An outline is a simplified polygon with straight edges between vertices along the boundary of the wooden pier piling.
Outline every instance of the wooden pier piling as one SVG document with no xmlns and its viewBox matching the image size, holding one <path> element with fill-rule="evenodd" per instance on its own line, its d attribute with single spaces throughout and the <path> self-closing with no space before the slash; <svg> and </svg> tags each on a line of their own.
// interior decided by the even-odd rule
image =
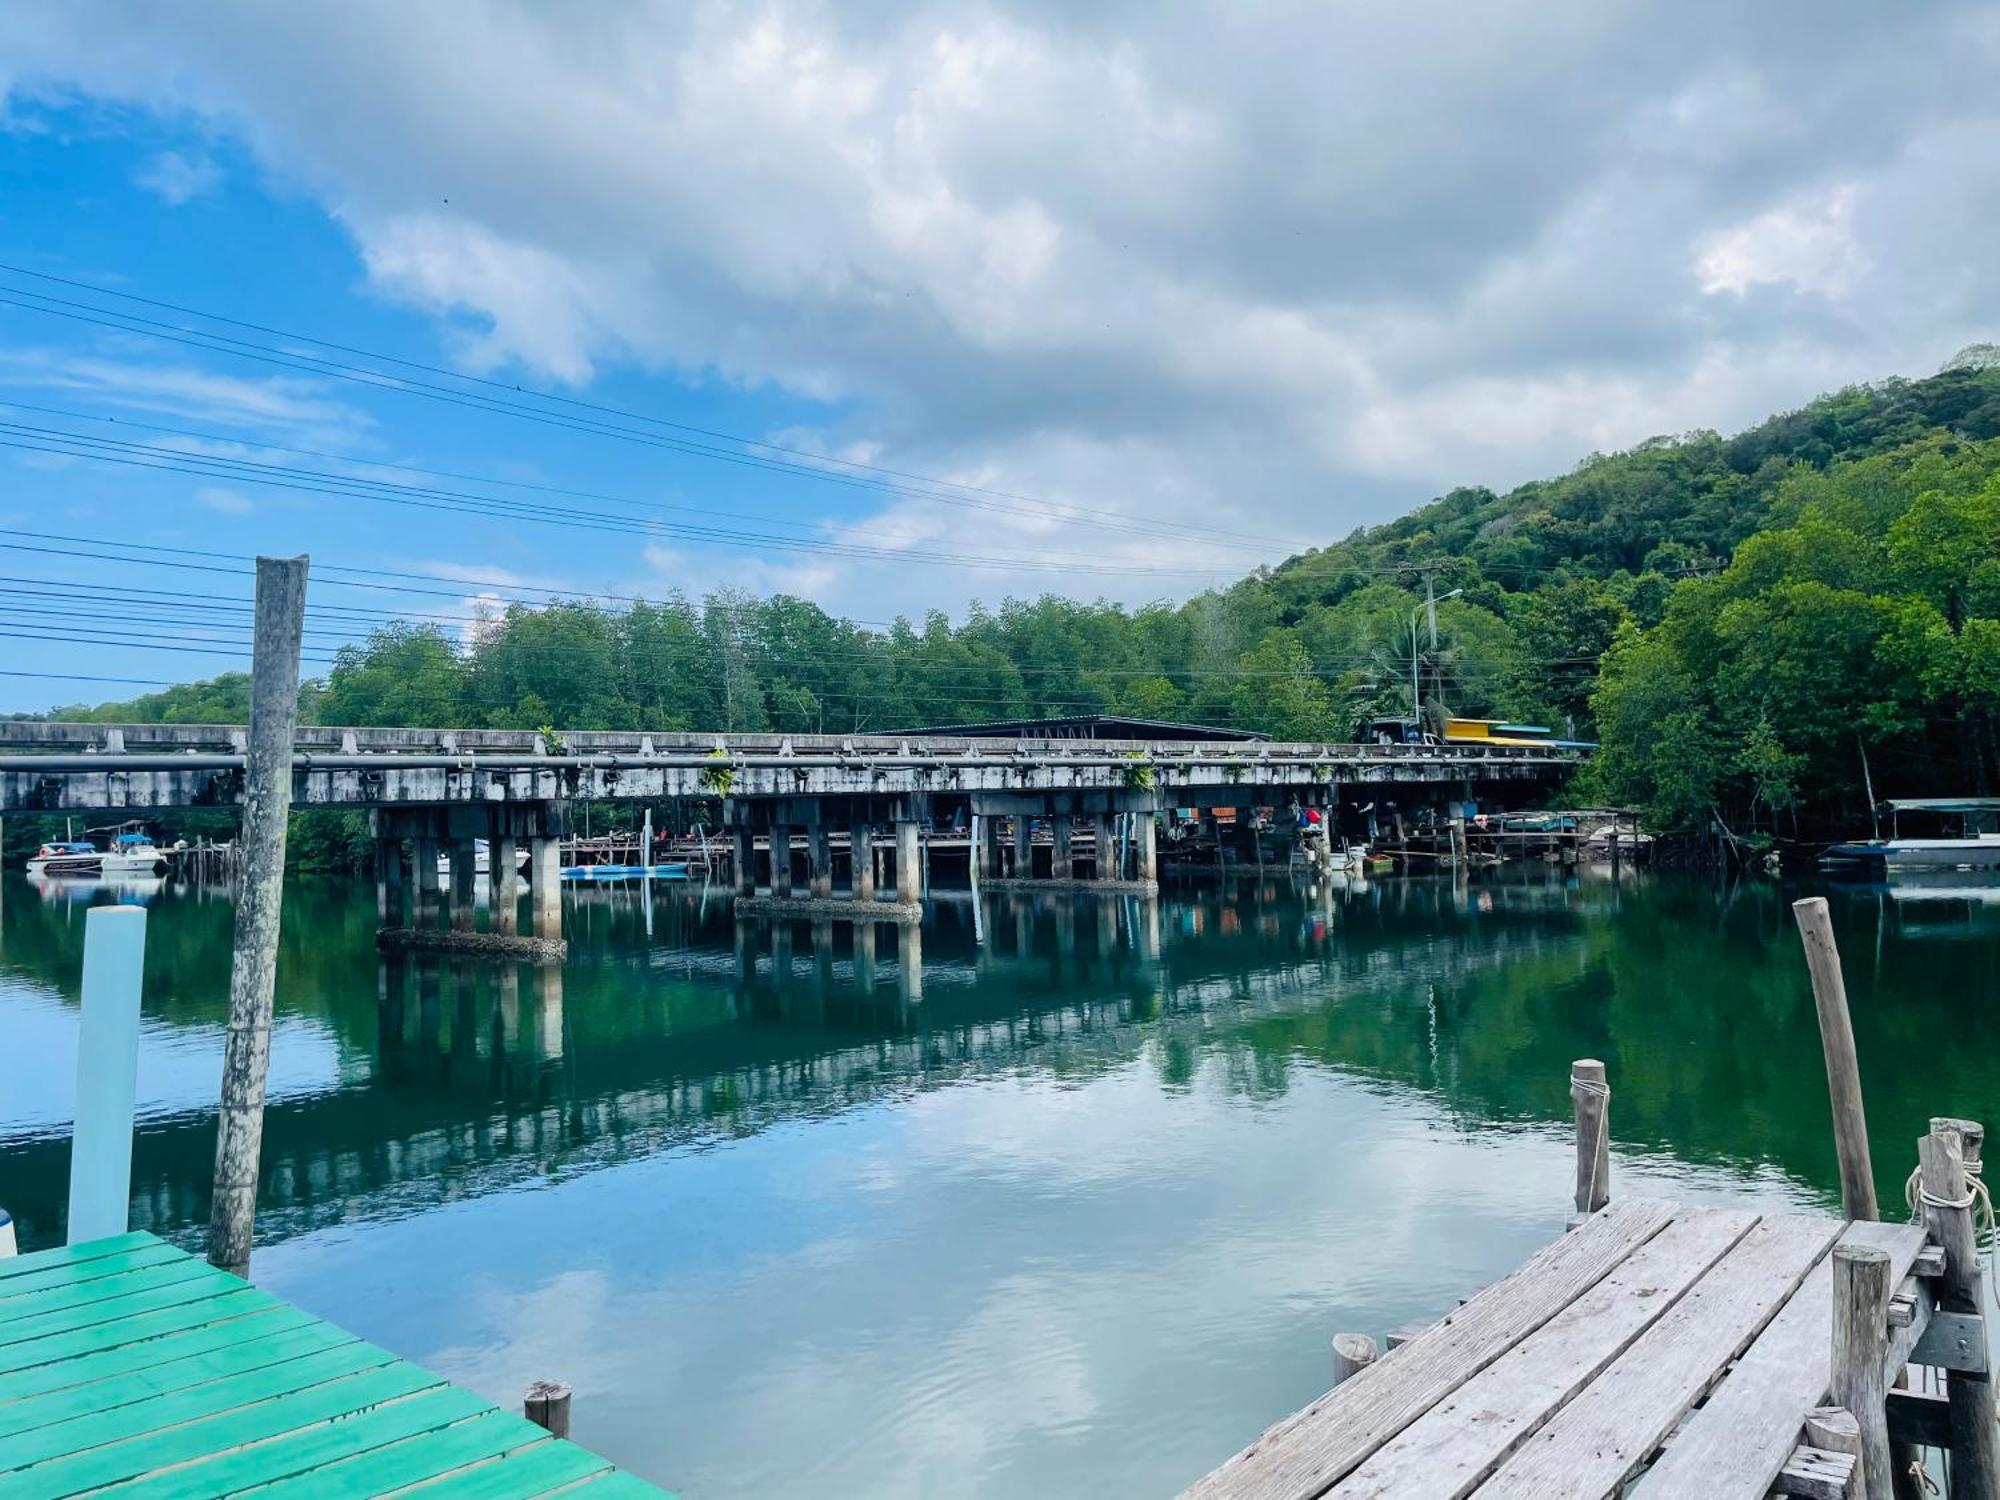
<svg viewBox="0 0 2000 1500">
<path fill-rule="evenodd" d="M 1943 1313 L 1976 1317 L 1983 1313 L 1983 1269 L 1973 1212 L 1978 1195 L 1973 1185 L 1983 1146 L 1983 1127 L 1974 1122 L 1935 1117 L 1929 1133 L 1919 1140 L 1918 1199 L 1928 1231 L 1944 1252 L 1944 1272 L 1937 1284 L 1938 1305 Z M 2000 1495 L 2000 1441 L 1990 1369 L 1976 1372 L 1952 1370 L 1946 1376 L 1952 1447 L 1950 1500 L 1996 1500 Z"/>
<path fill-rule="evenodd" d="M 1609 1094 L 1605 1064 L 1598 1059 L 1577 1059 L 1572 1065 L 1570 1084 L 1574 1107 L 1576 1146 L 1575 1210 L 1578 1215 L 1592 1214 L 1603 1208 L 1610 1199 Z"/>
<path fill-rule="evenodd" d="M 1378 1357 L 1378 1349 L 1374 1339 L 1366 1333 L 1337 1333 L 1332 1340 L 1332 1385 L 1337 1387 L 1375 1362 Z"/>
<path fill-rule="evenodd" d="M 1811 980 L 1828 1077 L 1844 1211 L 1851 1220 L 1875 1220 L 1880 1218 L 1869 1148 L 1857 1055 L 1842 972 L 1826 899 L 1812 896 L 1793 903 Z"/>
<path fill-rule="evenodd" d="M 567 1439 L 569 1435 L 572 1397 L 571 1388 L 565 1383 L 538 1379 L 528 1387 L 523 1399 L 523 1415 L 531 1422 L 547 1431 L 556 1438 Z"/>
<path fill-rule="evenodd" d="M 1832 1401 L 1852 1414 L 1857 1424 L 1861 1461 L 1856 1487 L 1860 1500 L 1893 1500 L 1893 1467 L 1886 1415 L 1887 1390 L 1888 1306 L 1892 1288 L 1890 1256 L 1878 1248 L 1841 1244 L 1833 1251 L 1832 1352 Z"/>
</svg>

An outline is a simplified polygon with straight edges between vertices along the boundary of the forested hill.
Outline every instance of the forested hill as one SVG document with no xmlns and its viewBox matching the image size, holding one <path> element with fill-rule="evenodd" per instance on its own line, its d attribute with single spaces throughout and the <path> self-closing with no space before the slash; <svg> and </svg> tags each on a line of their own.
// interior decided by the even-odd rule
<svg viewBox="0 0 2000 1500">
<path fill-rule="evenodd" d="M 403 624 L 346 649 L 306 702 L 309 716 L 339 723 L 861 731 L 984 718 L 1108 711 L 1240 725 L 1295 739 L 1344 739 L 1373 714 L 1407 712 L 1414 664 L 1433 708 L 1546 721 L 1604 741 L 1577 794 L 1645 804 L 1662 823 L 1693 823 L 1715 810 L 1736 826 L 1831 831 L 1858 827 L 1865 752 L 1880 796 L 1988 790 L 2000 773 L 2000 361 L 1990 349 L 1970 351 L 1937 376 L 1845 390 L 1734 436 L 1660 438 L 1506 493 L 1458 489 L 1408 515 L 1184 603 L 1131 609 L 1045 597 L 870 631 L 794 598 L 753 599 L 727 592 L 609 609 L 584 599 L 543 608 L 515 607 L 463 640 L 446 626 Z M 244 716 L 244 682 L 229 678 L 66 715 L 215 721 Z M 1441 596 L 1438 650 L 1411 628 L 1426 569 Z"/>
</svg>

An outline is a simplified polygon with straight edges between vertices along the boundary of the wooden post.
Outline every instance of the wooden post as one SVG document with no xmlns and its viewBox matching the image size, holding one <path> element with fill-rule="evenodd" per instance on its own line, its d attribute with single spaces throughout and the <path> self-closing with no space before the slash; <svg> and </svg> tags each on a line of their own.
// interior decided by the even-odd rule
<svg viewBox="0 0 2000 1500">
<path fill-rule="evenodd" d="M 1856 1051 L 1842 973 L 1826 900 L 1818 896 L 1795 901 L 1793 908 L 1802 939 L 1813 990 L 1830 1091 L 1835 1140 L 1845 1216 L 1859 1221 L 1879 1219 Z"/>
<path fill-rule="evenodd" d="M 128 1230 L 137 1060 L 147 910 L 132 906 L 105 906 L 87 911 L 78 1048 L 75 1115 L 69 1180 L 68 1243 L 123 1234 Z"/>
<path fill-rule="evenodd" d="M 1891 1269 L 1888 1253 L 1880 1248 L 1837 1243 L 1833 1255 L 1832 1402 L 1852 1414 L 1858 1426 L 1861 1457 L 1859 1492 L 1863 1500 L 1891 1500 L 1893 1469 L 1886 1414 L 1888 1329 L 1887 1324 Z"/>
<path fill-rule="evenodd" d="M 572 1392 L 569 1386 L 561 1382 L 538 1380 L 531 1384 L 524 1395 L 523 1412 L 526 1419 L 560 1439 L 567 1439 L 569 1435 Z"/>
<path fill-rule="evenodd" d="M 1978 1162 L 1983 1148 L 1983 1127 L 1975 1122 L 1933 1118 L 1930 1133 L 1918 1141 L 1920 1200 L 1927 1228 L 1944 1253 L 1945 1271 L 1937 1286 L 1940 1307 L 1953 1313 L 1983 1313 L 1983 1269 L 1979 1254 L 1967 1164 Z M 1996 1500 L 2000 1495 L 2000 1432 L 1996 1432 L 1995 1398 L 1990 1376 L 1947 1371 L 1946 1387 L 1951 1419 L 1951 1500 Z"/>
<path fill-rule="evenodd" d="M 1343 1333 L 1334 1335 L 1332 1342 L 1333 1385 L 1337 1386 L 1356 1375 L 1376 1360 L 1378 1356 L 1377 1344 L 1370 1335 L 1359 1333 Z"/>
<path fill-rule="evenodd" d="M 241 839 L 245 860 L 238 892 L 207 1259 L 217 1267 L 247 1278 L 253 1239 L 281 908 L 308 561 L 302 556 L 291 560 L 257 558 L 251 706 Z"/>
<path fill-rule="evenodd" d="M 1609 1128 L 1608 1123 L 1609 1092 L 1605 1063 L 1595 1059 L 1578 1059 L 1572 1064 L 1571 1089 L 1574 1106 L 1576 1142 L 1575 1206 L 1577 1214 L 1586 1215 L 1602 1209 L 1610 1198 Z"/>
<path fill-rule="evenodd" d="M 1853 1414 L 1843 1407 L 1827 1406 L 1810 1409 L 1804 1416 L 1804 1440 L 1807 1445 L 1828 1452 L 1851 1456 L 1855 1461 L 1857 1475 L 1863 1463 L 1862 1442 L 1859 1424 Z M 1858 1500 L 1863 1486 L 1857 1483 L 1850 1488 L 1847 1500 Z"/>
</svg>

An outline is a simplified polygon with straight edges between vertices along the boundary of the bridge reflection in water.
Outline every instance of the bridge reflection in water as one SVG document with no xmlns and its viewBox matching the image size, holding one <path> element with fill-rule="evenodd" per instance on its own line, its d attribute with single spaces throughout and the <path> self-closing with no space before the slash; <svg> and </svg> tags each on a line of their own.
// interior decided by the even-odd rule
<svg viewBox="0 0 2000 1500">
<path fill-rule="evenodd" d="M 280 985 L 279 1070 L 293 1038 L 317 1037 L 332 1059 L 327 1078 L 276 1091 L 266 1117 L 259 1234 L 269 1242 L 330 1225 L 410 1215 L 436 1205 L 990 1074 L 1084 1079 L 1144 1058 L 1170 1087 L 1219 1054 L 1233 1089 L 1282 1093 L 1295 1067 L 1326 1066 L 1436 1093 L 1464 1123 L 1563 1120 L 1567 1059 L 1600 1051 L 1621 1068 L 1620 1136 L 1693 1158 L 1779 1165 L 1813 1182 L 1828 1181 L 1822 1080 L 1775 1057 L 1813 1058 L 1812 1018 L 1787 947 L 1786 893 L 1752 888 L 1720 907 L 1706 891 L 1665 881 L 1623 892 L 1533 873 L 1470 885 L 1407 880 L 1312 895 L 1273 877 L 1161 902 L 1136 896 L 992 894 L 935 901 L 922 928 L 734 918 L 730 901 L 687 888 L 586 888 L 569 894 L 570 961 L 548 968 L 376 954 L 372 894 L 363 886 L 303 882 L 290 891 Z M 1996 911 L 1971 909 L 1972 944 L 1866 897 L 1839 903 L 1844 942 L 1877 956 L 1850 975 L 1882 1133 L 1920 1130 L 1923 1103 L 1897 1093 L 1900 1059 L 1923 1026 L 1898 1024 L 1871 996 L 1896 991 L 1901 1007 L 1953 1004 L 1951 985 L 1915 984 L 1912 969 L 1991 968 Z M 148 1048 L 185 1037 L 217 1047 L 227 999 L 229 903 L 173 890 L 156 899 L 147 977 Z M 190 1084 L 147 1114 L 136 1150 L 133 1224 L 191 1244 L 205 1222 L 214 1133 L 213 1096 Z M 74 908 L 9 880 L 0 948 L 0 1022 L 24 994 L 73 1000 L 83 926 Z M 0 1100 L 0 1180 L 29 1245 L 58 1239 L 69 1147 L 60 1122 L 15 1120 Z M 1986 1097 L 2000 1072 L 1991 1048 L 1924 1060 L 1933 1096 Z"/>
</svg>

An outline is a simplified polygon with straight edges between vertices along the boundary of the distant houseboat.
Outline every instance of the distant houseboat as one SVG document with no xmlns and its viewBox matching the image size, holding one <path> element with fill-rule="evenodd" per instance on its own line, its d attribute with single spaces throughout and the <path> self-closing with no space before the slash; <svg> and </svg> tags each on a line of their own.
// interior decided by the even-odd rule
<svg viewBox="0 0 2000 1500">
<path fill-rule="evenodd" d="M 1954 868 L 2000 868 L 2000 798 L 1893 799 L 1880 804 L 1891 813 L 1891 832 L 1888 838 L 1845 843 L 1830 847 L 1822 857 L 1823 863 L 1872 865 L 1886 869 Z M 1900 830 L 1901 816 L 1906 813 L 1926 815 L 1958 828 L 1957 834 L 1934 837 L 1902 837 Z"/>
</svg>

